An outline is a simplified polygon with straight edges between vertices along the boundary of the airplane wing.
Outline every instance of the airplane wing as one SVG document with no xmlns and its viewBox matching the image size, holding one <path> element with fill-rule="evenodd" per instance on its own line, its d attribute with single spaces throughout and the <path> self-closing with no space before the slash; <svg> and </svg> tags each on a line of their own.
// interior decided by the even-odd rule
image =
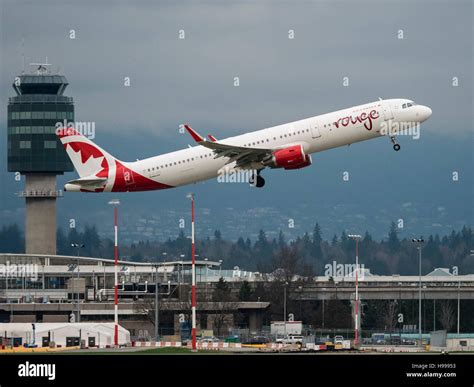
<svg viewBox="0 0 474 387">
<path fill-rule="evenodd" d="M 225 144 L 218 142 L 213 136 L 210 142 L 208 141 L 188 125 L 183 125 L 198 144 L 213 150 L 215 155 L 214 158 L 225 157 L 230 157 L 226 164 L 233 162 L 236 162 L 236 167 L 245 168 L 245 166 L 253 162 L 261 162 L 271 157 L 274 150 L 269 148 L 261 148 L 243 147 Z"/>
</svg>

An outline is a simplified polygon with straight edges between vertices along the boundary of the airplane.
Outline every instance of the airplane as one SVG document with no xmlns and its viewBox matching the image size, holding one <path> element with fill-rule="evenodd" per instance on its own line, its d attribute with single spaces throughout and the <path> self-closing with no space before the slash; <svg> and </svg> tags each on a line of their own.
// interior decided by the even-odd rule
<svg viewBox="0 0 474 387">
<path fill-rule="evenodd" d="M 72 126 L 57 129 L 56 133 L 59 138 L 79 175 L 77 179 L 68 182 L 63 189 L 68 192 L 126 192 L 168 189 L 214 178 L 223 173 L 250 170 L 250 183 L 260 189 L 266 183 L 260 172 L 266 168 L 281 168 L 285 170 L 295 170 L 310 166 L 312 162 L 311 154 L 346 145 L 387 135 L 393 144 L 393 149 L 398 152 L 400 148 L 396 138 L 397 130 L 387 131 L 390 127 L 413 127 L 427 120 L 433 112 L 428 106 L 419 105 L 408 99 L 383 99 L 377 101 L 244 134 L 219 140 L 210 134 L 207 140 L 188 125 L 183 125 L 198 145 L 181 150 L 133 162 L 124 162 L 117 159 L 80 133 Z"/>
</svg>

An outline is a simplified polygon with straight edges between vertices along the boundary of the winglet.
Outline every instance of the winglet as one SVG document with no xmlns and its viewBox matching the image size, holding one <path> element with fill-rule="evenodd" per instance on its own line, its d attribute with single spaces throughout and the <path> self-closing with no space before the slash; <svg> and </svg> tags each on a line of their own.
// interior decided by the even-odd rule
<svg viewBox="0 0 474 387">
<path fill-rule="evenodd" d="M 195 141 L 199 143 L 204 141 L 206 140 L 189 126 L 190 125 L 185 124 L 184 125 L 186 129 L 190 134 Z"/>
<path fill-rule="evenodd" d="M 213 142 L 217 142 L 217 139 L 213 136 L 209 134 L 208 133 L 208 138 Z"/>
</svg>

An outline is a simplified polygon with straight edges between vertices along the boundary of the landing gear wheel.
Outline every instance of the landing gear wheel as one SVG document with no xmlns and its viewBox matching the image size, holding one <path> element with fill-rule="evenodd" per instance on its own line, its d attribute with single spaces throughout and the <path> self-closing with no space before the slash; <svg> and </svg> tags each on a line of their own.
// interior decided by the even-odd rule
<svg viewBox="0 0 474 387">
<path fill-rule="evenodd" d="M 393 148 L 395 151 L 399 151 L 401 147 L 400 146 L 399 144 L 395 144 L 394 143 Z"/>
<path fill-rule="evenodd" d="M 263 187 L 265 184 L 265 179 L 262 177 L 261 177 L 259 172 L 252 174 L 249 180 L 249 184 L 252 186 L 259 188 Z"/>
</svg>

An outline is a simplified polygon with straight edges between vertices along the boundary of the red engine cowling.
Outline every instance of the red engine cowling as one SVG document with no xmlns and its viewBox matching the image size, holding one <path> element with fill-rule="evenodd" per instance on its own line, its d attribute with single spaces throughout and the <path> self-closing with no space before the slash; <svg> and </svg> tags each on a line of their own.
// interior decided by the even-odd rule
<svg viewBox="0 0 474 387">
<path fill-rule="evenodd" d="M 303 149 L 301 145 L 295 145 L 290 147 L 273 152 L 272 162 L 275 168 L 294 169 L 298 169 L 303 168 L 308 166 L 312 164 L 311 156 L 305 154 Z"/>
</svg>

